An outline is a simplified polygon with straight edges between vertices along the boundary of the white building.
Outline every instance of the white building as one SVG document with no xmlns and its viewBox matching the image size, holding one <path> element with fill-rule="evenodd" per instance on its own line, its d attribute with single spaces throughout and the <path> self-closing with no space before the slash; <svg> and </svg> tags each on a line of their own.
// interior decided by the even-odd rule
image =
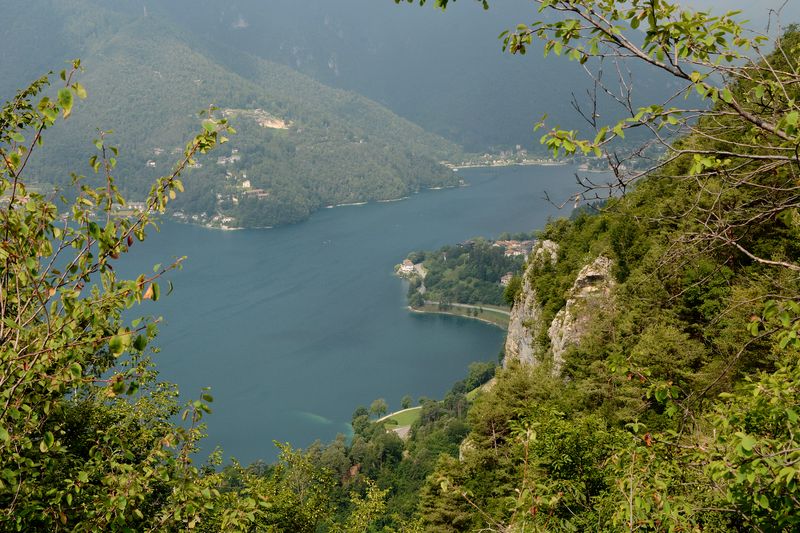
<svg viewBox="0 0 800 533">
<path fill-rule="evenodd" d="M 399 268 L 399 273 L 404 274 L 411 274 L 415 272 L 415 264 L 408 259 L 405 259 Z"/>
</svg>

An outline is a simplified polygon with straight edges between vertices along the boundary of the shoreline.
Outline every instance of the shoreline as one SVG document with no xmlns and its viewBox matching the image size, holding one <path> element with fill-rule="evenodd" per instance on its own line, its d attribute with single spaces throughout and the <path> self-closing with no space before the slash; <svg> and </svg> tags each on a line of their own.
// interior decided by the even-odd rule
<svg viewBox="0 0 800 533">
<path fill-rule="evenodd" d="M 274 226 L 265 226 L 243 227 L 223 227 L 200 222 L 183 219 L 172 216 L 168 216 L 161 219 L 161 221 L 167 219 L 172 222 L 199 227 L 207 229 L 229 232 L 247 230 L 261 230 L 274 229 Z"/>
<path fill-rule="evenodd" d="M 461 164 L 450 164 L 445 166 L 455 171 L 464 169 L 481 168 L 497 168 L 519 166 L 565 166 L 571 163 L 567 161 L 551 161 L 530 160 L 532 161 L 513 162 L 491 163 Z"/>
<path fill-rule="evenodd" d="M 323 209 L 332 209 L 342 207 L 355 207 L 362 206 L 374 203 L 390 203 L 402 201 L 410 199 L 410 195 L 400 197 L 396 198 L 336 204 L 322 206 L 312 211 L 306 219 L 297 222 L 277 224 L 276 226 L 256 226 L 234 227 L 222 227 L 183 218 L 175 217 L 172 213 L 164 216 L 175 222 L 222 231 L 256 230 L 269 229 L 273 229 L 277 227 L 286 226 L 305 221 L 319 211 Z M 452 185 L 431 187 L 425 187 L 412 192 L 416 194 L 423 190 L 434 191 L 453 189 L 470 186 L 466 182 Z"/>
<path fill-rule="evenodd" d="M 377 200 L 376 203 L 386 203 L 397 202 L 406 200 L 410 198 L 409 196 L 406 196 L 398 198 L 395 199 Z"/>
<path fill-rule="evenodd" d="M 410 306 L 406 306 L 406 309 L 413 313 L 424 314 L 440 314 L 480 321 L 498 328 L 507 332 L 507 327 L 491 320 L 479 317 L 442 310 L 435 310 L 417 309 Z"/>
</svg>

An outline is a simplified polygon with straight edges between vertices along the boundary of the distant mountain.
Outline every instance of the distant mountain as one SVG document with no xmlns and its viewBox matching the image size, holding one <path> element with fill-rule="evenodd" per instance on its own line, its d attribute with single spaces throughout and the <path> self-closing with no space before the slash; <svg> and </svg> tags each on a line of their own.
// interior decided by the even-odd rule
<svg viewBox="0 0 800 533">
<path fill-rule="evenodd" d="M 87 72 L 80 77 L 90 95 L 67 122 L 49 132 L 41 164 L 31 169 L 45 183 L 62 184 L 70 171 L 88 172 L 87 160 L 97 128 L 115 130 L 111 141 L 122 149 L 119 170 L 123 188 L 135 196 L 141 195 L 154 177 L 167 172 L 187 137 L 200 126 L 196 112 L 213 103 L 229 117 L 239 134 L 191 172 L 186 193 L 175 205 L 190 215 L 202 213 L 230 218 L 226 225 L 262 226 L 298 221 L 324 205 L 397 198 L 424 187 L 447 186 L 458 182 L 452 172 L 438 164 L 439 160 L 458 157 L 460 150 L 456 145 L 426 131 L 368 99 L 348 91 L 333 89 L 287 67 L 206 41 L 199 34 L 178 29 L 156 9 L 146 10 L 135 1 L 106 2 L 87 0 L 39 0 L 25 4 L 40 15 L 36 23 L 27 21 L 21 2 L 0 1 L 0 10 L 12 14 L 0 59 L 4 77 L 0 84 L 1 95 L 7 98 L 46 68 L 59 68 L 68 57 L 82 57 Z"/>
<path fill-rule="evenodd" d="M 550 114 L 549 124 L 571 129 L 586 128 L 586 124 L 570 103 L 570 92 L 583 102 L 593 82 L 575 64 L 552 57 L 544 58 L 538 46 L 523 58 L 502 53 L 499 33 L 539 17 L 536 6 L 528 0 L 505 0 L 492 2 L 487 12 L 474 0 L 455 1 L 444 13 L 429 4 L 423 8 L 405 3 L 396 6 L 393 0 L 232 0 L 222 3 L 212 0 L 174 0 L 162 3 L 147 2 L 159 6 L 170 19 L 188 30 L 270 60 L 286 64 L 327 84 L 360 92 L 421 126 L 463 145 L 469 151 L 495 151 L 519 145 L 543 152 L 532 126 L 544 113 Z M 648 103 L 676 92 L 677 84 L 654 72 L 644 72 L 635 67 L 635 95 Z M 604 105 L 602 120 L 611 121 L 622 117 L 617 105 Z M 616 68 L 608 63 L 604 79 L 616 88 Z"/>
<path fill-rule="evenodd" d="M 549 123 L 573 130 L 587 127 L 570 104 L 570 92 L 583 102 L 593 83 L 575 64 L 542 55 L 538 45 L 524 57 L 513 57 L 502 53 L 499 33 L 542 17 L 531 0 L 494 0 L 486 12 L 475 0 L 460 0 L 450 5 L 445 13 L 434 8 L 431 0 L 425 8 L 389 0 L 174 0 L 163 2 L 139 0 L 140 10 L 161 8 L 167 17 L 188 30 L 263 58 L 286 64 L 327 84 L 357 92 L 375 100 L 417 124 L 463 145 L 469 151 L 503 150 L 519 144 L 529 149 L 543 150 L 532 130 L 535 121 L 548 112 Z M 800 21 L 800 6 L 781 0 L 687 0 L 687 4 L 695 4 L 719 12 L 742 8 L 742 18 L 752 18 L 756 28 L 765 28 L 770 8 L 782 8 L 783 24 Z M 674 81 L 660 73 L 633 64 L 634 99 L 648 105 L 671 96 L 678 89 Z M 603 105 L 600 119 L 608 123 L 622 117 L 617 105 Z M 604 78 L 612 88 L 617 88 L 616 67 L 608 62 Z M 778 28 L 773 15 L 772 30 Z"/>
</svg>

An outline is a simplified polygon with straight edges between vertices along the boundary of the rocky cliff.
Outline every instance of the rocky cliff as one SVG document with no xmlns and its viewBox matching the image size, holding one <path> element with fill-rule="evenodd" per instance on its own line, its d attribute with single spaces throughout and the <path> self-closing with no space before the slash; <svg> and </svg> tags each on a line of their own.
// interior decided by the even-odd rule
<svg viewBox="0 0 800 533">
<path fill-rule="evenodd" d="M 579 271 L 572 286 L 566 295 L 566 303 L 549 324 L 543 314 L 542 307 L 531 280 L 543 260 L 556 264 L 558 253 L 558 245 L 551 241 L 541 241 L 531 254 L 524 278 L 522 291 L 512 310 L 505 348 L 505 367 L 512 361 L 518 361 L 522 364 L 531 365 L 551 361 L 555 373 L 559 372 L 564 362 L 563 356 L 570 347 L 578 345 L 598 314 L 612 306 L 614 281 L 611 272 L 613 261 L 607 257 L 600 256 Z"/>
<path fill-rule="evenodd" d="M 558 372 L 564 363 L 563 357 L 568 348 L 579 344 L 583 336 L 588 330 L 593 320 L 601 313 L 612 305 L 611 297 L 614 281 L 611 274 L 612 260 L 600 255 L 591 264 L 587 265 L 579 272 L 573 285 L 569 292 L 566 304 L 556 315 L 548 329 L 548 334 L 553 361 L 554 371 Z"/>
<path fill-rule="evenodd" d="M 546 240 L 536 244 L 530 256 L 528 266 L 524 274 L 523 287 L 519 298 L 512 308 L 505 346 L 505 355 L 504 366 L 508 365 L 510 361 L 518 360 L 523 364 L 536 364 L 544 360 L 545 350 L 538 340 L 544 328 L 541 305 L 531 283 L 532 271 L 546 260 L 555 265 L 558 255 L 558 245 L 552 241 Z"/>
</svg>

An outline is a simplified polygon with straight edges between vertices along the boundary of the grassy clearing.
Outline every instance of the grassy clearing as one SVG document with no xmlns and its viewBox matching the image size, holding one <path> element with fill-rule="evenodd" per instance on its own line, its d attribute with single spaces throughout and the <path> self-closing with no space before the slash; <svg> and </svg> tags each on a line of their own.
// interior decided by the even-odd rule
<svg viewBox="0 0 800 533">
<path fill-rule="evenodd" d="M 387 425 L 392 426 L 409 426 L 419 419 L 421 414 L 421 407 L 416 407 L 396 412 L 388 415 L 381 420 L 386 422 Z"/>
</svg>

